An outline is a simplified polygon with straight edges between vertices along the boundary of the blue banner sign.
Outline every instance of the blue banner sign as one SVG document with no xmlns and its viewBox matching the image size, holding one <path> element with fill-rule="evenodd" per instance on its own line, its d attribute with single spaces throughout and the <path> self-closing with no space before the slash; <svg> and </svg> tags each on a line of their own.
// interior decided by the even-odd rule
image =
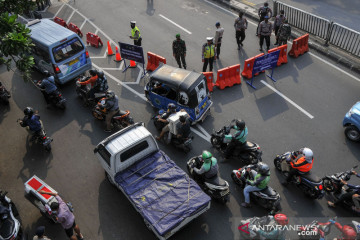
<svg viewBox="0 0 360 240">
<path fill-rule="evenodd" d="M 280 50 L 277 50 L 277 51 L 264 55 L 255 59 L 254 65 L 253 68 L 253 74 L 269 69 L 271 69 L 276 68 L 279 57 Z"/>
<path fill-rule="evenodd" d="M 144 58 L 143 52 L 143 48 L 139 46 L 123 43 L 119 42 L 120 50 L 121 57 L 124 59 L 132 60 L 136 62 L 144 64 L 145 63 Z"/>
</svg>

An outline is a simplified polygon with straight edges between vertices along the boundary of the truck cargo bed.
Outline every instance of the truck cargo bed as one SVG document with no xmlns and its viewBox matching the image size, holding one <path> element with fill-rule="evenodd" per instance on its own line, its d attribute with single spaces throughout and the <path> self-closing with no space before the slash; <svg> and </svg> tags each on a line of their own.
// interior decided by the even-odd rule
<svg viewBox="0 0 360 240">
<path fill-rule="evenodd" d="M 116 182 L 137 210 L 143 217 L 145 221 L 158 237 L 165 239 L 170 236 L 189 221 L 206 211 L 210 206 L 210 197 L 203 192 L 199 186 L 162 151 L 159 151 L 142 160 L 137 162 L 128 168 L 116 174 L 115 179 Z"/>
</svg>

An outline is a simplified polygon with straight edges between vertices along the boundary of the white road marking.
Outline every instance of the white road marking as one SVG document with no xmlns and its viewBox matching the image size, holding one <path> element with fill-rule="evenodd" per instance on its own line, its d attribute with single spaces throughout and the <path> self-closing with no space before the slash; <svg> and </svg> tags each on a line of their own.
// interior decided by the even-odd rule
<svg viewBox="0 0 360 240">
<path fill-rule="evenodd" d="M 191 32 L 179 25 L 173 21 L 169 19 L 161 14 L 158 15 L 168 21 L 174 25 L 178 27 L 189 34 L 193 34 Z"/>
<path fill-rule="evenodd" d="M 350 77 L 359 82 L 360 82 L 360 78 L 357 77 L 338 67 L 330 62 L 326 60 L 322 57 L 320 57 L 315 54 L 311 52 L 308 52 L 310 55 L 327 64 L 333 68 L 334 68 Z M 209 1 L 205 0 L 204 1 L 226 12 L 231 14 L 236 17 L 239 16 L 234 13 L 233 12 L 219 6 Z M 259 24 L 248 20 L 249 23 L 255 26 L 256 26 Z M 292 42 L 288 41 L 288 44 L 292 45 Z"/>
<path fill-rule="evenodd" d="M 311 119 L 315 118 L 309 113 L 294 102 L 290 99 L 284 95 L 267 83 L 263 80 L 259 81 L 264 84 L 264 85 L 268 87 L 276 93 L 287 101 L 302 112 L 306 115 Z"/>
<path fill-rule="evenodd" d="M 208 134 L 208 133 L 202 126 L 198 124 L 197 126 L 204 135 L 209 139 L 211 138 L 210 134 Z"/>
<path fill-rule="evenodd" d="M 97 35 L 99 31 L 99 29 L 96 29 L 95 33 L 93 34 Z"/>
<path fill-rule="evenodd" d="M 87 21 L 87 20 L 86 18 L 82 24 L 79 29 L 81 30 Z"/>
<path fill-rule="evenodd" d="M 75 12 L 75 10 L 73 10 L 73 11 L 66 22 L 67 23 L 71 22 L 70 21 L 70 20 L 74 14 Z"/>
<path fill-rule="evenodd" d="M 102 57 L 97 56 L 93 57 L 89 57 L 92 58 L 98 59 L 105 58 L 106 58 L 107 53 L 107 49 Z"/>
<path fill-rule="evenodd" d="M 208 138 L 208 137 L 203 135 L 203 134 L 192 127 L 191 126 L 191 131 L 192 131 L 200 137 L 206 141 L 210 143 L 210 138 Z"/>
<path fill-rule="evenodd" d="M 57 16 L 64 6 L 66 4 L 61 5 L 61 6 L 58 10 L 54 16 L 54 18 Z"/>
<path fill-rule="evenodd" d="M 101 69 L 108 70 L 121 70 L 123 68 L 124 62 L 125 61 L 121 61 L 120 66 L 117 68 L 103 68 Z"/>
</svg>

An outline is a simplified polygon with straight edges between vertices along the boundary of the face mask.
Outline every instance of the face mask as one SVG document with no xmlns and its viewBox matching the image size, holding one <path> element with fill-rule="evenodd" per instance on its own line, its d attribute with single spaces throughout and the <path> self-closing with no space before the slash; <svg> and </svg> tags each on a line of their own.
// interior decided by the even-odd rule
<svg viewBox="0 0 360 240">
<path fill-rule="evenodd" d="M 52 213 L 53 215 L 57 215 L 58 213 L 58 211 L 54 211 L 56 210 L 52 211 Z"/>
<path fill-rule="evenodd" d="M 264 5 L 264 9 L 267 9 L 269 7 L 265 6 Z"/>
</svg>

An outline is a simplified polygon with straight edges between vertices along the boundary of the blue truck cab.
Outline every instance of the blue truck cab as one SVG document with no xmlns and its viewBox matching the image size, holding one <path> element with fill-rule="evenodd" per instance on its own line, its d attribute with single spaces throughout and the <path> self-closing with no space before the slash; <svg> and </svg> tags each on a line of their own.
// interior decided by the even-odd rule
<svg viewBox="0 0 360 240">
<path fill-rule="evenodd" d="M 352 107 L 346 114 L 343 121 L 343 125 L 345 128 L 345 134 L 348 139 L 352 141 L 356 141 L 359 142 L 360 140 L 360 101 L 355 104 Z"/>
<path fill-rule="evenodd" d="M 89 55 L 81 38 L 75 33 L 66 28 L 63 27 L 49 19 L 37 19 L 26 24 L 31 31 L 31 39 L 34 45 L 32 52 L 35 62 L 35 67 L 41 72 L 47 71 L 54 75 L 57 83 L 63 84 L 75 78 L 91 68 L 92 64 Z"/>
</svg>

